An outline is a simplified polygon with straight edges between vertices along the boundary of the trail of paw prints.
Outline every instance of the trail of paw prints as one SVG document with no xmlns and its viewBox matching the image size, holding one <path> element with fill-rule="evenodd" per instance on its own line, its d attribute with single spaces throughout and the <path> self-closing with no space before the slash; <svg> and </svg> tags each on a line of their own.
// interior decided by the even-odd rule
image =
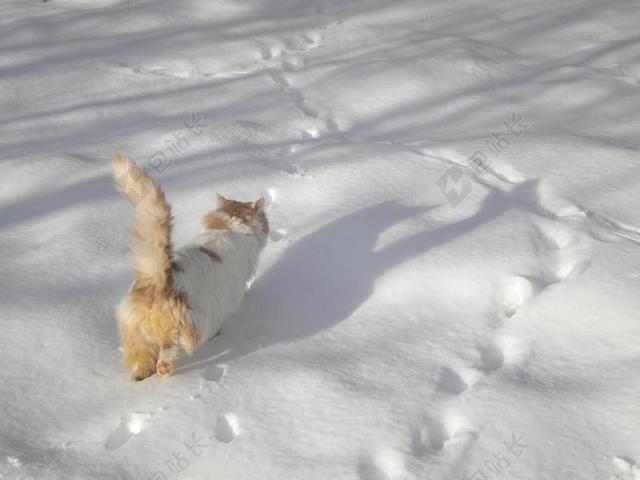
<svg viewBox="0 0 640 480">
<path fill-rule="evenodd" d="M 295 87 L 285 75 L 303 69 L 307 63 L 304 53 L 323 45 L 324 32 L 328 26 L 322 25 L 300 36 L 288 38 L 281 44 L 260 48 L 260 57 L 267 62 L 268 73 L 273 81 L 279 88 L 305 116 L 320 123 L 321 127 L 311 127 L 301 131 L 302 137 L 307 139 L 319 137 L 323 131 L 339 132 L 339 126 L 330 113 L 320 108 L 306 97 L 300 89 Z"/>
<path fill-rule="evenodd" d="M 310 140 L 318 139 L 328 132 L 338 134 L 340 130 L 338 123 L 333 119 L 331 113 L 307 97 L 300 88 L 296 87 L 290 80 L 291 74 L 304 68 L 307 64 L 305 53 L 322 46 L 327 25 L 323 23 L 301 35 L 287 37 L 282 41 L 272 42 L 259 48 L 259 56 L 264 70 L 275 85 L 306 118 L 305 124 L 300 130 L 300 141 L 290 147 L 290 151 L 282 155 L 278 155 L 278 162 L 282 165 L 281 172 L 299 179 L 312 178 L 300 165 L 284 162 L 284 159 Z"/>
<path fill-rule="evenodd" d="M 301 131 L 302 137 L 308 139 L 318 138 L 324 132 L 340 132 L 339 124 L 334 120 L 329 112 L 321 110 L 304 96 L 302 92 L 294 86 L 289 81 L 282 72 L 276 69 L 273 69 L 268 72 L 272 80 L 291 101 L 296 107 L 300 111 L 307 117 L 312 120 L 319 122 L 322 127 L 311 127 Z"/>
<path fill-rule="evenodd" d="M 307 131 L 316 132 L 315 126 L 301 131 L 300 140 L 293 140 L 291 144 L 271 151 L 260 160 L 269 162 L 283 174 L 298 179 L 304 179 L 308 180 L 314 177 L 308 174 L 303 167 L 291 161 L 290 157 L 299 150 L 304 143 L 312 137 Z M 277 68 L 267 70 L 268 75 L 281 92 L 289 98 L 295 106 L 309 118 L 315 119 L 320 115 L 312 108 L 307 106 L 304 98 L 298 90 L 290 86 L 289 82 Z"/>
<path fill-rule="evenodd" d="M 514 365 L 521 363 L 529 356 L 529 350 L 527 344 L 520 339 L 504 332 L 503 327 L 509 322 L 514 321 L 514 317 L 525 315 L 526 308 L 535 296 L 535 289 L 530 280 L 522 276 L 513 276 L 507 278 L 498 290 L 495 314 L 489 319 L 492 330 L 490 335 L 478 344 L 477 348 L 478 360 L 472 364 L 465 366 L 442 366 L 437 385 L 439 391 L 445 394 L 456 396 L 466 392 L 485 376 L 502 368 L 505 364 Z"/>
<path fill-rule="evenodd" d="M 588 268 L 588 261 L 575 261 L 576 257 L 560 255 L 556 250 L 568 247 L 573 237 L 562 235 L 560 230 L 554 230 L 541 237 L 547 247 L 555 249 L 550 267 L 538 274 L 526 275 L 515 275 L 505 278 L 496 292 L 496 306 L 493 313 L 488 320 L 493 332 L 477 345 L 478 361 L 470 367 L 463 369 L 456 369 L 449 367 L 443 367 L 439 385 L 441 391 L 455 395 L 461 394 L 485 375 L 495 372 L 506 365 L 515 366 L 524 363 L 531 354 L 529 346 L 525 340 L 508 333 L 508 328 L 511 323 L 526 320 L 528 308 L 540 292 L 549 285 L 562 279 L 581 274 Z M 555 261 L 556 256 L 565 261 Z"/>
<path fill-rule="evenodd" d="M 550 285 L 582 276 L 587 271 L 591 264 L 586 240 L 581 232 L 577 229 L 572 229 L 559 220 L 554 220 L 539 218 L 534 222 L 538 233 L 538 251 L 541 256 L 547 259 L 547 266 L 541 270 L 535 280 L 540 291 Z"/>
<path fill-rule="evenodd" d="M 504 280 L 497 293 L 498 304 L 493 324 L 494 332 L 486 342 L 478 347 L 480 354 L 480 368 L 486 372 L 491 372 L 499 369 L 506 365 L 514 366 L 523 363 L 531 353 L 525 340 L 506 333 L 511 322 L 526 321 L 528 306 L 549 286 L 582 276 L 590 266 L 588 246 L 580 229 L 558 217 L 553 219 L 535 212 L 532 222 L 535 231 L 534 242 L 538 259 L 538 269 L 528 274 L 511 276 Z M 564 204 L 564 211 L 571 206 Z"/>
<path fill-rule="evenodd" d="M 406 444 L 398 448 L 387 445 L 380 445 L 363 455 L 360 459 L 357 468 L 360 480 L 394 480 L 420 478 L 419 474 L 425 462 L 436 456 L 443 456 L 456 455 L 477 437 L 477 433 L 468 425 L 466 419 L 456 414 L 445 414 L 439 416 L 426 414 L 408 425 L 409 433 Z"/>
</svg>

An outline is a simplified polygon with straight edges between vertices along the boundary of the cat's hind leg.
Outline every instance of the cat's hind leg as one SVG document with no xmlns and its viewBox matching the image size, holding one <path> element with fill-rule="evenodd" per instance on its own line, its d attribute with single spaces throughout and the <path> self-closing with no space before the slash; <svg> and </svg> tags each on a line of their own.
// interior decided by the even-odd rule
<svg viewBox="0 0 640 480">
<path fill-rule="evenodd" d="M 165 344 L 160 350 L 157 362 L 156 363 L 156 372 L 160 375 L 164 377 L 170 375 L 175 367 L 175 362 L 178 358 L 179 348 L 178 344 L 175 341 L 169 344 Z"/>
<path fill-rule="evenodd" d="M 158 357 L 157 349 L 151 344 L 144 342 L 139 342 L 135 344 L 126 345 L 124 355 L 123 362 L 132 370 L 132 377 L 136 380 L 142 380 L 152 375 L 156 370 L 156 361 Z"/>
</svg>

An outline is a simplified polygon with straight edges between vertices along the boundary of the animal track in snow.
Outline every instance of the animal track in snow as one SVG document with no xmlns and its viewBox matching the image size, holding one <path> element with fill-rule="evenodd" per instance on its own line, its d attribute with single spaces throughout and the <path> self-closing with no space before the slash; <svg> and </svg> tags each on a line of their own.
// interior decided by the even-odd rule
<svg viewBox="0 0 640 480">
<path fill-rule="evenodd" d="M 472 433 L 468 427 L 467 421 L 463 417 L 456 415 L 446 415 L 442 420 L 429 415 L 424 415 L 420 421 L 411 427 L 411 451 L 414 456 L 419 458 L 429 454 L 436 454 L 445 448 L 448 443 L 460 440 Z"/>
<path fill-rule="evenodd" d="M 490 344 L 480 347 L 481 365 L 482 368 L 488 371 L 492 371 L 496 370 L 500 368 L 504 365 L 505 360 L 504 353 L 502 347 L 495 342 L 490 343 Z"/>
<path fill-rule="evenodd" d="M 361 480 L 405 480 L 409 477 L 402 454 L 398 451 L 388 448 L 381 448 L 366 457 L 362 458 L 358 466 L 358 473 Z"/>
<path fill-rule="evenodd" d="M 260 49 L 260 57 L 264 60 L 270 60 L 275 57 L 277 57 L 282 54 L 282 50 L 278 47 L 264 47 Z"/>
<path fill-rule="evenodd" d="M 559 250 L 568 246 L 574 239 L 573 233 L 566 228 L 562 226 L 556 221 L 541 218 L 536 220 L 535 225 L 539 233 L 539 238 L 544 247 L 549 250 Z"/>
<path fill-rule="evenodd" d="M 274 70 L 270 70 L 269 75 L 276 84 L 285 89 L 289 87 L 290 85 L 289 81 L 279 72 Z"/>
<path fill-rule="evenodd" d="M 583 275 L 590 266 L 591 262 L 588 260 L 575 260 L 569 259 L 564 261 L 560 261 L 557 267 L 555 272 L 556 276 L 559 280 L 563 280 L 577 277 Z"/>
<path fill-rule="evenodd" d="M 583 275 L 590 266 L 592 262 L 585 258 L 586 254 L 584 246 L 577 241 L 574 241 L 555 254 L 555 265 L 552 280 L 557 282 Z"/>
<path fill-rule="evenodd" d="M 229 443 L 236 439 L 239 433 L 239 423 L 236 414 L 231 414 L 222 415 L 218 417 L 214 431 L 215 437 L 219 442 Z"/>
<path fill-rule="evenodd" d="M 336 121 L 331 118 L 328 118 L 325 123 L 328 130 L 335 132 L 339 132 L 340 130 L 340 128 Z"/>
<path fill-rule="evenodd" d="M 503 313 L 508 318 L 513 317 L 520 309 L 520 308 L 532 298 L 534 291 L 532 283 L 527 278 L 520 276 L 514 276 L 507 279 L 502 290 L 502 296 L 501 300 Z"/>
<path fill-rule="evenodd" d="M 286 39 L 281 43 L 263 47 L 259 49 L 259 55 L 262 60 L 267 60 L 282 59 L 283 67 L 285 63 L 291 66 L 297 67 L 305 64 L 304 59 L 300 59 L 298 54 L 301 54 L 305 52 L 321 46 L 323 41 L 322 28 L 317 28 L 298 37 L 291 37 Z"/>
<path fill-rule="evenodd" d="M 209 382 L 217 382 L 223 379 L 226 374 L 227 370 L 227 365 L 213 365 L 204 369 L 202 373 L 202 378 Z"/>
<path fill-rule="evenodd" d="M 302 36 L 303 40 L 307 43 L 309 49 L 318 47 L 323 45 L 323 36 L 321 32 L 327 28 L 325 26 L 321 26 L 317 29 L 313 30 L 306 33 Z"/>
<path fill-rule="evenodd" d="M 125 418 L 122 418 L 117 428 L 112 432 L 104 446 L 109 450 L 115 450 L 121 447 L 133 437 L 138 434 L 147 427 L 149 419 L 151 418 L 152 414 L 146 413 L 139 413 L 133 412 Z"/>
<path fill-rule="evenodd" d="M 278 58 L 284 59 L 284 61 L 290 61 L 288 57 L 296 57 L 297 55 L 321 46 L 323 43 L 323 37 L 322 32 L 323 28 L 322 26 L 296 37 L 290 37 L 281 42 L 268 46 L 264 46 L 259 49 L 259 55 L 262 60 L 270 60 Z M 291 63 L 296 63 L 294 59 Z"/>
<path fill-rule="evenodd" d="M 429 417 L 424 417 L 422 424 L 414 426 L 411 431 L 411 448 L 415 456 L 421 457 L 428 453 L 433 453 L 442 450 L 446 441 L 450 438 L 444 426 L 437 419 L 433 419 Z"/>
<path fill-rule="evenodd" d="M 279 72 L 272 69 L 268 72 L 272 79 L 281 89 L 285 95 L 287 95 L 300 111 L 307 116 L 315 119 L 319 117 L 319 112 L 313 108 L 309 106 L 307 101 L 299 90 L 293 87 L 287 79 Z"/>
<path fill-rule="evenodd" d="M 454 368 L 448 367 L 443 367 L 441 370 L 438 382 L 438 387 L 443 391 L 455 395 L 460 394 L 471 387 L 480 379 L 484 376 L 483 372 L 473 367 Z"/>
<path fill-rule="evenodd" d="M 518 337 L 503 334 L 496 337 L 488 344 L 479 347 L 480 355 L 480 363 L 479 368 L 487 372 L 491 372 L 504 367 L 513 367 L 523 363 L 531 356 L 531 349 L 529 343 Z"/>
<path fill-rule="evenodd" d="M 460 374 L 453 369 L 448 367 L 442 367 L 439 383 L 441 389 L 447 392 L 454 394 L 458 394 L 462 392 L 469 387 L 465 381 Z"/>
<path fill-rule="evenodd" d="M 555 257 L 554 261 L 555 265 L 548 276 L 548 283 L 553 283 L 582 275 L 589 267 L 591 262 L 584 258 L 584 249 L 575 233 L 572 232 L 557 221 L 553 221 L 548 219 L 537 219 L 536 226 L 539 232 L 539 238 L 545 250 L 554 252 Z"/>
<path fill-rule="evenodd" d="M 623 472 L 623 475 L 618 475 L 614 477 L 611 477 L 611 479 L 616 480 L 640 480 L 640 464 L 637 464 L 633 459 L 626 457 L 621 456 L 613 459 L 613 463 Z"/>
<path fill-rule="evenodd" d="M 278 66 L 272 62 L 268 69 L 268 73 L 272 79 L 291 100 L 304 115 L 313 119 L 321 119 L 324 123 L 324 128 L 331 132 L 340 132 L 340 128 L 337 122 L 319 109 L 312 105 L 299 89 L 295 88 L 288 79 L 283 76 L 282 72 L 294 72 L 304 67 L 308 61 L 301 54 L 322 45 L 323 37 L 322 31 L 326 29 L 326 25 L 321 26 L 299 37 L 285 39 L 283 48 L 277 51 L 280 60 Z M 275 56 L 273 47 L 268 49 L 263 47 L 259 52 L 263 60 L 272 60 Z M 310 131 L 303 132 L 303 137 L 310 138 L 318 138 L 320 134 L 316 128 L 314 134 Z"/>
</svg>

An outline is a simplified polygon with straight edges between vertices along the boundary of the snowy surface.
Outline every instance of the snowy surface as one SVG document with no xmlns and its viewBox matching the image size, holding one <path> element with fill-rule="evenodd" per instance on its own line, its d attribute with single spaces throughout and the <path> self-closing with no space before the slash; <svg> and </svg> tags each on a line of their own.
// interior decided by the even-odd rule
<svg viewBox="0 0 640 480">
<path fill-rule="evenodd" d="M 231 479 L 482 480 L 498 478 L 538 480 L 640 480 L 640 139 L 640 5 L 635 1 L 313 0 L 95 0 L 4 0 L 0 6 L 0 338 L 0 477 L 11 479 Z M 152 169 L 174 208 L 178 244 L 197 232 L 200 216 L 214 205 L 216 192 L 247 201 L 265 193 L 274 232 L 247 302 L 218 337 L 181 363 L 174 377 L 133 383 L 120 363 L 114 309 L 132 278 L 127 259 L 131 209 L 112 187 L 108 162 L 117 151 Z"/>
</svg>

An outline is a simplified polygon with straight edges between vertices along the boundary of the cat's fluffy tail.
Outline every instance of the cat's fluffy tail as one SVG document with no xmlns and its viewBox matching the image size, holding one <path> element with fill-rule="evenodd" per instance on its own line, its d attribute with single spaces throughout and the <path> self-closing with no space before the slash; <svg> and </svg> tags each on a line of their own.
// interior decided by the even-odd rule
<svg viewBox="0 0 640 480">
<path fill-rule="evenodd" d="M 116 186 L 134 207 L 133 231 L 132 240 L 132 257 L 136 275 L 135 281 L 137 287 L 145 290 L 151 287 L 156 294 L 166 291 L 172 287 L 172 249 L 171 242 L 172 218 L 170 208 L 161 189 L 154 181 L 147 172 L 137 166 L 122 155 L 116 155 L 113 160 L 113 175 Z"/>
</svg>

